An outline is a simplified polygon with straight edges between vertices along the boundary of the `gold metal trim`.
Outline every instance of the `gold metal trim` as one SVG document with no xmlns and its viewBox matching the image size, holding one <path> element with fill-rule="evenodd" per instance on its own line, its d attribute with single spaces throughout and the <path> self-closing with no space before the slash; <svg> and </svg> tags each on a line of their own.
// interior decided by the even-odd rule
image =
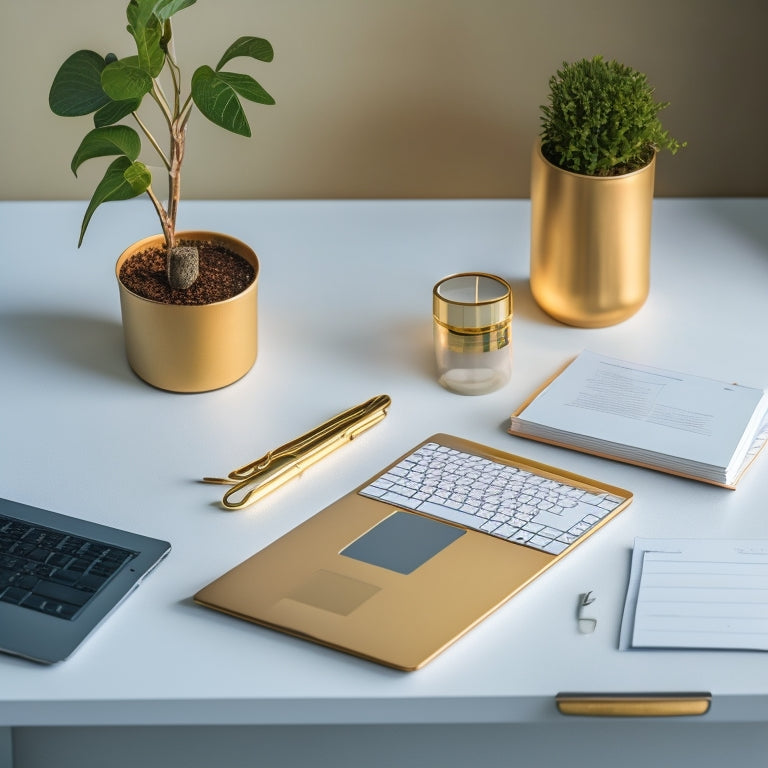
<svg viewBox="0 0 768 768">
<path fill-rule="evenodd" d="M 507 281 L 495 275 L 482 272 L 466 272 L 449 275 L 438 282 L 433 289 L 433 314 L 436 321 L 451 330 L 460 330 L 464 332 L 476 332 L 489 331 L 501 325 L 509 322 L 512 316 L 512 289 Z M 441 295 L 439 290 L 446 282 L 459 278 L 473 278 L 471 277 L 488 279 L 498 283 L 501 289 L 500 295 L 492 299 L 465 302 L 452 300 Z"/>
<path fill-rule="evenodd" d="M 464 354 L 484 353 L 501 349 L 509 345 L 511 341 L 511 330 L 508 323 L 503 324 L 499 327 L 487 331 L 464 333 L 447 327 L 437 321 L 436 322 L 439 329 L 449 352 Z"/>
<path fill-rule="evenodd" d="M 508 318 L 493 325 L 480 328 L 481 329 L 473 328 L 469 329 L 461 326 L 453 326 L 441 321 L 439 318 L 435 317 L 435 322 L 450 332 L 465 336 L 476 335 L 483 333 L 490 333 L 502 331 L 510 326 Z"/>
<path fill-rule="evenodd" d="M 702 716 L 710 710 L 712 695 L 708 692 L 689 693 L 605 694 L 558 693 L 556 697 L 556 704 L 559 712 L 564 715 L 594 717 L 663 717 Z"/>
</svg>

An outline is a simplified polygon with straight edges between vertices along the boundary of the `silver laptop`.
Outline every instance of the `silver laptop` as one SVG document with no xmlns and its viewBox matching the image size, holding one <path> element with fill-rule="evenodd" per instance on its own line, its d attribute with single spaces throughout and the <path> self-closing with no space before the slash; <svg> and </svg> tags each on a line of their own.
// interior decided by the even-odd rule
<svg viewBox="0 0 768 768">
<path fill-rule="evenodd" d="M 105 617 L 134 590 L 143 579 L 170 551 L 170 543 L 0 498 L 0 650 L 43 663 L 53 663 L 67 658 Z"/>
</svg>

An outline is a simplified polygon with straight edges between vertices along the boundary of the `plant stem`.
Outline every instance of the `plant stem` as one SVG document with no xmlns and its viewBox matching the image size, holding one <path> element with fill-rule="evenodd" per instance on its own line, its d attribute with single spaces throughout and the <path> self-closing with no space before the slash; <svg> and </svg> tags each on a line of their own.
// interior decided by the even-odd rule
<svg viewBox="0 0 768 768">
<path fill-rule="evenodd" d="M 168 124 L 172 123 L 173 117 L 170 105 L 166 97 L 161 84 L 156 78 L 153 82 L 151 94 L 154 99 L 160 108 Z"/>
<path fill-rule="evenodd" d="M 175 246 L 175 227 L 181 191 L 181 181 L 180 172 L 184 154 L 185 144 L 186 124 L 180 123 L 177 117 L 171 128 L 171 160 L 168 172 L 169 186 L 168 209 L 168 227 L 171 235 L 170 239 L 166 237 L 170 249 Z"/>
<path fill-rule="evenodd" d="M 181 88 L 180 84 L 181 78 L 181 71 L 175 61 L 173 54 L 173 42 L 171 39 L 166 57 L 166 61 L 168 65 L 174 89 L 174 116 L 178 117 L 179 113 L 180 97 Z"/>
<path fill-rule="evenodd" d="M 160 220 L 168 251 L 175 247 L 175 228 L 169 220 L 166 212 L 161 202 L 154 193 L 151 184 L 146 191 L 155 208 Z"/>
<path fill-rule="evenodd" d="M 185 102 L 179 113 L 179 118 L 181 123 L 185 126 L 188 121 L 191 114 L 193 103 L 192 97 L 190 95 Z"/>
<path fill-rule="evenodd" d="M 170 105 L 166 100 L 164 112 L 168 121 L 170 133 L 170 161 L 167 166 L 168 172 L 168 196 L 166 226 L 164 230 L 169 251 L 176 246 L 175 235 L 176 221 L 181 193 L 181 168 L 185 148 L 186 120 L 182 118 L 180 110 L 181 76 L 181 70 L 176 63 L 173 36 L 171 32 L 165 60 L 170 73 L 173 90 L 173 109 L 172 114 Z M 168 25 L 170 32 L 170 19 Z"/>
<path fill-rule="evenodd" d="M 161 158 L 164 165 L 167 169 L 170 168 L 170 162 L 161 148 L 146 126 L 141 120 L 135 110 L 132 114 L 145 135 Z"/>
</svg>

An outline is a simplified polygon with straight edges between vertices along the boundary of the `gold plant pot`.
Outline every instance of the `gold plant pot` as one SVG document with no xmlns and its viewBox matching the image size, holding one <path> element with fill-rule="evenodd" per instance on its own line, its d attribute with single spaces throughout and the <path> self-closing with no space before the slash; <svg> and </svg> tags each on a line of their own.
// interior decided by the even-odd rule
<svg viewBox="0 0 768 768">
<path fill-rule="evenodd" d="M 558 321 L 580 327 L 603 327 L 618 323 L 632 316 L 644 303 L 648 295 L 650 280 L 650 245 L 655 166 L 655 157 L 642 169 L 621 176 L 599 177 L 578 174 L 560 169 L 544 159 L 538 141 L 533 153 L 531 180 L 531 249 L 530 282 L 532 294 L 541 308 Z"/>
<path fill-rule="evenodd" d="M 244 243 L 226 235 L 202 231 L 178 232 L 179 239 L 216 241 L 246 259 L 255 269 L 254 281 L 241 293 L 227 300 L 205 305 L 189 306 L 166 304 L 141 297 L 126 288 L 119 278 L 121 265 L 134 254 L 150 247 L 164 247 L 163 235 L 155 235 L 136 242 L 122 253 L 116 264 L 127 358 L 130 366 L 139 377 L 151 385 L 165 390 L 188 393 L 209 391 L 229 385 L 244 376 L 254 364 L 257 354 L 258 327 L 257 318 L 257 289 L 259 265 L 255 252 Z"/>
</svg>

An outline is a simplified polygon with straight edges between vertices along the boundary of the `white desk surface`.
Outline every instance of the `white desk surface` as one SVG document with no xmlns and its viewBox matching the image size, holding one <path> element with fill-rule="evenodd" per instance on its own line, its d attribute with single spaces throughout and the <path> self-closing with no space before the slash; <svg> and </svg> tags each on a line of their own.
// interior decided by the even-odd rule
<svg viewBox="0 0 768 768">
<path fill-rule="evenodd" d="M 636 317 L 608 329 L 588 330 L 560 326 L 537 309 L 528 289 L 529 201 L 184 202 L 179 226 L 222 230 L 249 242 L 260 256 L 260 353 L 254 370 L 232 387 L 201 395 L 175 395 L 152 389 L 134 377 L 124 360 L 114 262 L 128 242 L 156 231 L 152 210 L 144 199 L 100 208 L 79 252 L 75 246 L 85 203 L 1 203 L 3 242 L 0 263 L 0 409 L 0 493 L 9 498 L 167 539 L 174 545 L 170 556 L 68 662 L 48 667 L 0 655 L 0 726 L 192 724 L 546 723 L 561 719 L 553 704 L 556 692 L 712 691 L 712 711 L 698 722 L 768 721 L 768 656 L 753 652 L 619 652 L 617 642 L 633 537 L 767 537 L 768 457 L 762 456 L 733 492 L 512 437 L 506 433 L 507 416 L 542 380 L 584 347 L 646 363 L 757 386 L 768 386 L 768 362 L 764 350 L 768 287 L 768 200 L 658 200 L 655 204 L 651 295 Z M 361 482 L 417 442 L 438 430 L 452 433 L 632 489 L 636 499 L 629 509 L 425 668 L 409 675 L 202 609 L 190 600 L 196 590 Z M 439 277 L 465 270 L 491 271 L 514 285 L 514 375 L 508 386 L 491 395 L 464 398 L 441 389 L 433 375 L 430 290 Z M 215 505 L 221 489 L 195 482 L 204 474 L 221 473 L 312 427 L 335 413 L 379 393 L 391 394 L 393 404 L 386 420 L 259 504 L 239 513 L 225 513 Z M 577 596 L 593 590 L 596 633 L 579 635 L 574 618 Z"/>
</svg>

